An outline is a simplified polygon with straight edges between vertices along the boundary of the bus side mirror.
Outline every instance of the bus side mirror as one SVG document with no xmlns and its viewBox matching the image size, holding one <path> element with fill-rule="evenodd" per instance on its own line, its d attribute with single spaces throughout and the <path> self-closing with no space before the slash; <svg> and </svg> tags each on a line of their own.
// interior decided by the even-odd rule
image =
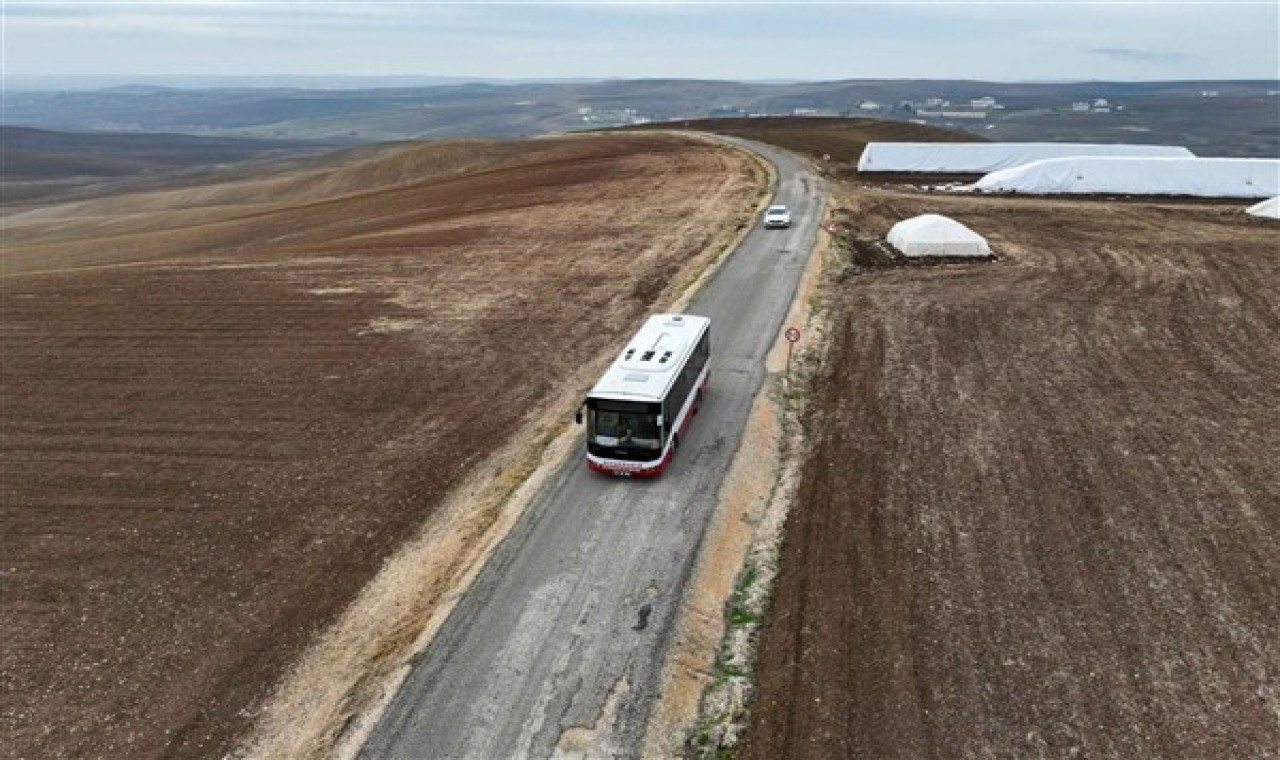
<svg viewBox="0 0 1280 760">
<path fill-rule="evenodd" d="M 579 406 L 575 413 L 574 419 L 576 424 L 581 424 L 583 420 L 583 406 Z"/>
</svg>

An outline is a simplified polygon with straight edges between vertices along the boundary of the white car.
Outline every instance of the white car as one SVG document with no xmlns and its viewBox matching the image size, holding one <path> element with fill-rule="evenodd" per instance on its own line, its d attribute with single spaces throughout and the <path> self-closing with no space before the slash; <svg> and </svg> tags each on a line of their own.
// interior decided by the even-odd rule
<svg viewBox="0 0 1280 760">
<path fill-rule="evenodd" d="M 791 224 L 791 219 L 788 207 L 784 205 L 773 205 L 768 207 L 765 213 L 763 223 L 765 228 L 769 229 L 778 228 L 789 228 Z"/>
</svg>

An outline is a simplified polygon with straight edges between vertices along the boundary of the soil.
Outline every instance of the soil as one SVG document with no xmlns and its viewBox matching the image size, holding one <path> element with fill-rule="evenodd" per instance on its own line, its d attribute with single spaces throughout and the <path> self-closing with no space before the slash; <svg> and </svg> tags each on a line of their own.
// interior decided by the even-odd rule
<svg viewBox="0 0 1280 760">
<path fill-rule="evenodd" d="M 380 146 L 347 153 L 326 170 L 310 160 L 276 174 L 100 198 L 7 215 L 0 277 L 0 599 L 0 757 L 220 757 L 240 751 L 256 725 L 264 754 L 326 756 L 326 744 L 263 739 L 264 704 L 283 680 L 295 689 L 273 721 L 330 720 L 316 693 L 352 674 L 295 668 L 303 654 L 336 640 L 350 670 L 409 652 L 440 611 L 409 606 L 386 636 L 357 603 L 376 577 L 398 587 L 419 585 L 421 568 L 390 575 L 410 541 L 455 576 L 472 540 L 503 521 L 475 488 L 507 495 L 564 436 L 545 423 L 644 314 L 672 303 L 752 217 L 762 184 L 759 166 L 741 154 L 685 138 L 629 135 L 589 138 Z M 833 338 L 805 426 L 808 441 L 767 630 L 745 757 L 1095 756 L 1264 757 L 1280 746 L 1280 530 L 1274 453 L 1280 446 L 1280 225 L 1244 216 L 1236 204 L 1152 200 L 988 198 L 918 192 L 879 184 L 842 187 L 837 222 L 853 259 L 832 297 Z M 951 215 L 991 239 L 998 262 L 907 267 L 874 244 L 898 220 L 926 211 Z M 718 571 L 694 592 L 687 679 L 708 681 L 706 643 L 718 633 L 717 607 L 732 579 Z M 759 137 L 847 163 L 866 140 L 908 137 L 780 128 Z M 749 520 L 769 485 L 757 476 L 735 491 Z M 753 444 L 778 445 L 767 414 Z M 730 524 L 729 555 L 745 538 Z M 449 603 L 447 583 L 427 601 Z"/>
<path fill-rule="evenodd" d="M 758 690 L 743 758 L 1044 757 L 1204 758 L 1273 756 L 1280 744 L 1280 470 L 1280 225 L 1244 215 L 1243 206 L 1148 200 L 991 198 L 845 185 L 839 197 L 846 243 L 858 255 L 834 293 L 832 344 L 805 423 L 810 449 L 789 518 L 779 579 L 760 654 Z M 998 262 L 907 267 L 867 253 L 896 221 L 927 212 L 947 214 L 989 238 Z"/>
<path fill-rule="evenodd" d="M 648 312 L 669 306 L 752 218 L 764 182 L 761 168 L 746 154 L 687 137 L 634 135 L 394 146 L 326 170 L 85 201 L 9 216 L 0 285 L 3 427 L 0 449 L 0 609 L 6 624 L 0 655 L 0 757 L 222 757 L 246 738 L 264 701 L 297 657 L 338 619 L 395 550 L 440 511 L 448 496 L 575 384 L 591 381 L 580 369 L 600 363 Z"/>
</svg>

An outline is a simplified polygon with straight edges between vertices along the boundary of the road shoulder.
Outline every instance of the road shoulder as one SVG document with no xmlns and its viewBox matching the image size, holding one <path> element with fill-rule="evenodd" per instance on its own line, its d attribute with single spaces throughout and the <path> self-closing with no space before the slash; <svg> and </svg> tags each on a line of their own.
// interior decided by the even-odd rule
<svg viewBox="0 0 1280 760">
<path fill-rule="evenodd" d="M 720 493 L 720 500 L 700 553 L 666 660 L 660 695 L 652 710 L 640 757 L 671 757 L 687 755 L 687 743 L 707 725 L 724 723 L 716 714 L 731 713 L 741 717 L 743 690 L 750 686 L 734 667 L 724 669 L 725 658 L 749 658 L 758 626 L 725 627 L 730 605 L 739 594 L 755 595 L 763 604 L 802 457 L 803 437 L 799 426 L 788 415 L 790 390 L 786 388 L 789 346 L 781 332 L 766 357 L 767 378 L 755 399 L 733 464 Z M 820 353 L 824 344 L 826 312 L 813 309 L 835 249 L 830 235 L 821 232 L 783 324 L 802 329 L 800 348 L 812 357 Z M 793 364 L 792 381 L 801 386 L 798 367 Z"/>
</svg>

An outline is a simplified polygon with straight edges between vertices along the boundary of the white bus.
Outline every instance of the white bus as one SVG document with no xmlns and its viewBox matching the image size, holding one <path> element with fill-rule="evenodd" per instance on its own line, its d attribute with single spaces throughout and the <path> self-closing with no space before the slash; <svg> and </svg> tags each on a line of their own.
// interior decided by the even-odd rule
<svg viewBox="0 0 1280 760">
<path fill-rule="evenodd" d="M 587 466 L 594 471 L 624 476 L 645 477 L 660 475 L 670 462 L 690 419 L 698 408 L 709 377 L 710 320 L 704 317 L 678 314 L 663 314 L 651 316 L 588 394 L 575 419 L 581 424 L 585 407 L 587 431 Z"/>
</svg>

